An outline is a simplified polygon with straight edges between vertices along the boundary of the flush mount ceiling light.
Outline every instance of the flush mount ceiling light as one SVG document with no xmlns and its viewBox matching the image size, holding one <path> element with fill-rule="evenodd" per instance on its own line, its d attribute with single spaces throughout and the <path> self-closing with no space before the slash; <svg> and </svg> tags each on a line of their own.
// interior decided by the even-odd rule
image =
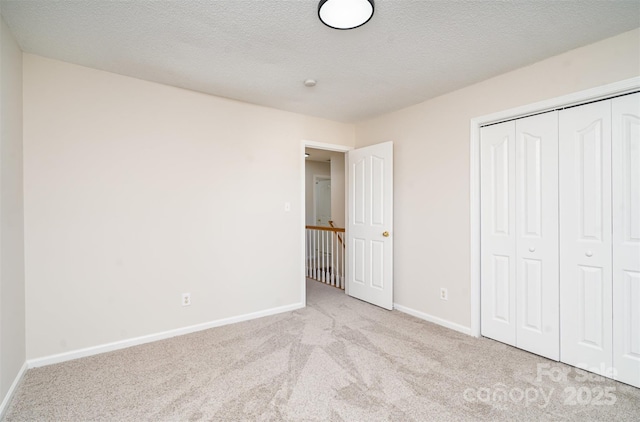
<svg viewBox="0 0 640 422">
<path fill-rule="evenodd" d="M 343 30 L 353 29 L 363 25 L 369 21 L 373 15 L 374 11 L 374 0 L 320 0 L 318 8 L 318 16 L 323 23 L 331 28 Z"/>
</svg>

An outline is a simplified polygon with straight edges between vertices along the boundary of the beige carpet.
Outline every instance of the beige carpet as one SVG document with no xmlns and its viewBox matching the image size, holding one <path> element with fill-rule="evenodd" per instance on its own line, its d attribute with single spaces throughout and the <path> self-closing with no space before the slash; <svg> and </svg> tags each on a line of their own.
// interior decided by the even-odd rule
<svg viewBox="0 0 640 422">
<path fill-rule="evenodd" d="M 485 339 L 476 339 L 414 318 L 396 311 L 390 312 L 345 296 L 341 290 L 310 281 L 308 285 L 308 307 L 302 310 L 209 330 L 185 336 L 28 371 L 5 417 L 5 421 L 246 421 L 329 421 L 526 420 L 640 420 L 640 389 L 596 377 L 588 380 L 573 368 Z"/>
</svg>

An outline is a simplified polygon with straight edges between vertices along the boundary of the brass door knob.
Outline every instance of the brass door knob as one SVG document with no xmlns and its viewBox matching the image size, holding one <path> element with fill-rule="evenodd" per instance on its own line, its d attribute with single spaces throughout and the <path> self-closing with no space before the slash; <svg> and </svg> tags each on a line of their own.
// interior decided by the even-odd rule
<svg viewBox="0 0 640 422">
<path fill-rule="evenodd" d="M 386 231 L 381 234 L 385 237 L 389 237 L 389 233 L 390 232 Z"/>
</svg>

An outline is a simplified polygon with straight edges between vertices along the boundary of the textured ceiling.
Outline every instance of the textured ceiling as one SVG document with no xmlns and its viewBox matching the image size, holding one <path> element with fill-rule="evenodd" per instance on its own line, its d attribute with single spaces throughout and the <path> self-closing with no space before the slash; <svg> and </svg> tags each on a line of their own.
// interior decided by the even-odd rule
<svg viewBox="0 0 640 422">
<path fill-rule="evenodd" d="M 542 59 L 640 26 L 640 0 L 624 1 L 577 0 L 561 1 L 444 1 L 376 0 L 376 12 L 368 25 L 349 31 L 332 30 L 317 20 L 317 0 L 258 0 L 106 1 L 0 0 L 1 13 L 24 51 L 107 71 L 276 108 L 347 122 L 353 122 L 405 107 Z M 314 77 L 319 83 L 313 88 L 304 87 L 303 80 Z"/>
</svg>

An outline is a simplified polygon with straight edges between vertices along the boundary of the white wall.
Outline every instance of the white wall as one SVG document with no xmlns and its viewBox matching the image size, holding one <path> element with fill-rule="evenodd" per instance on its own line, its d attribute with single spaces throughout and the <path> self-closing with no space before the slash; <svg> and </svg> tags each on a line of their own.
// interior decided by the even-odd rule
<svg viewBox="0 0 640 422">
<path fill-rule="evenodd" d="M 23 228 L 23 179 L 22 154 L 22 53 L 6 24 L 0 17 L 0 402 L 2 402 L 25 362 L 25 295 Z"/>
<path fill-rule="evenodd" d="M 147 82 L 30 55 L 24 55 L 24 175 L 27 326 L 27 358 L 36 358 L 294 303 L 300 300 L 299 265 L 281 265 L 302 260 L 300 208 L 300 143 L 302 139 L 353 146 L 353 126 L 241 103 Z M 477 116 L 640 75 L 640 32 L 636 30 L 526 67 L 394 113 L 356 125 L 356 146 L 364 146 L 388 140 L 395 140 L 395 297 L 398 304 L 465 326 L 470 326 L 469 286 L 469 119 Z M 185 308 L 179 305 L 181 292 L 191 292 L 193 305 Z M 438 300 L 439 286 L 449 287 L 449 302 Z M 273 226 L 279 227 L 278 248 L 273 248 Z M 292 202 L 292 213 L 284 213 L 284 202 Z"/>
<path fill-rule="evenodd" d="M 36 358 L 301 302 L 300 264 L 304 256 L 299 244 L 302 235 L 300 147 L 302 139 L 353 146 L 353 126 L 223 99 L 25 54 L 24 59 L 24 141 L 25 241 L 27 312 L 27 358 Z M 192 293 L 192 307 L 179 306 L 182 292 Z M 292 212 L 284 212 L 284 202 L 291 202 Z"/>
<path fill-rule="evenodd" d="M 318 225 L 314 218 L 314 176 L 325 176 L 330 179 L 331 175 L 331 163 L 305 160 L 305 207 L 306 225 Z M 332 201 L 333 199 L 333 189 L 332 191 Z"/>
<path fill-rule="evenodd" d="M 394 230 L 395 302 L 411 309 L 467 327 L 470 323 L 470 223 L 469 130 L 471 118 L 634 77 L 640 75 L 640 30 L 634 30 L 606 40 L 568 52 L 402 110 L 361 123 L 356 126 L 356 148 L 389 140 L 394 141 Z M 439 300 L 439 287 L 449 288 L 449 301 Z"/>
</svg>

